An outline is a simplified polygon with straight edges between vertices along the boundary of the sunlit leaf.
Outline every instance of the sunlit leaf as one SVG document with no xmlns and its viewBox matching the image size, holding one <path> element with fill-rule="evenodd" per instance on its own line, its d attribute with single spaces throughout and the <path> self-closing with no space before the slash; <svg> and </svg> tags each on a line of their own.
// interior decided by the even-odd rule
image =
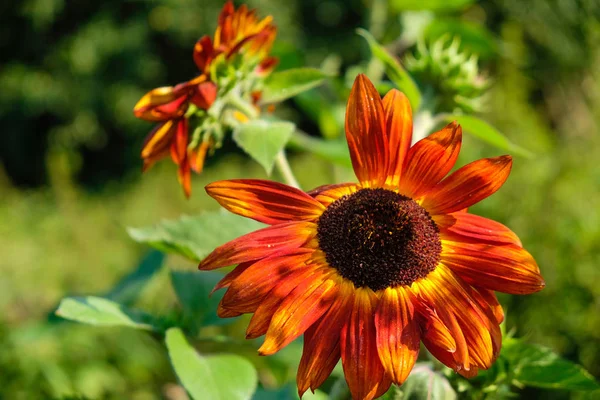
<svg viewBox="0 0 600 400">
<path fill-rule="evenodd" d="M 553 389 L 576 390 L 600 390 L 600 383 L 582 367 L 560 357 L 550 349 L 539 345 L 529 344 L 515 338 L 508 338 L 503 345 L 501 356 L 507 360 L 515 381 L 525 385 Z"/>
<path fill-rule="evenodd" d="M 167 331 L 165 340 L 170 359 L 174 369 L 181 383 L 193 399 L 200 400 L 208 399 L 215 400 L 246 400 L 251 398 L 257 386 L 258 375 L 253 365 L 246 359 L 238 355 L 228 354 L 209 355 L 205 356 L 198 353 L 187 341 L 182 331 L 178 328 L 172 328 Z"/>
<path fill-rule="evenodd" d="M 330 140 L 325 140 L 309 136 L 298 132 L 294 132 L 288 145 L 291 148 L 307 151 L 312 153 L 317 156 L 326 160 L 342 166 L 351 168 L 352 166 L 347 143 L 345 138 Z"/>
<path fill-rule="evenodd" d="M 449 123 L 456 120 L 462 127 L 465 132 L 486 142 L 502 150 L 505 150 L 518 155 L 526 157 L 531 157 L 532 153 L 513 143 L 494 127 L 485 121 L 475 116 L 445 114 L 443 117 L 444 121 Z"/>
<path fill-rule="evenodd" d="M 380 44 L 376 40 L 369 32 L 363 29 L 358 29 L 358 34 L 364 37 L 367 41 L 374 57 L 378 59 L 384 64 L 386 73 L 389 78 L 409 99 L 414 113 L 419 108 L 421 101 L 421 95 L 418 87 L 406 70 L 400 65 L 399 61 L 395 58 Z"/>
<path fill-rule="evenodd" d="M 89 296 L 87 297 L 69 297 L 62 300 L 56 312 L 57 315 L 68 320 L 100 326 L 120 326 L 129 327 L 146 330 L 159 330 L 155 323 L 156 322 L 151 315 L 135 310 L 129 309 L 117 303 L 107 299 L 98 297 Z"/>
<path fill-rule="evenodd" d="M 219 318 L 216 314 L 217 306 L 223 295 L 222 291 L 212 294 L 210 294 L 217 282 L 224 277 L 222 274 L 210 271 L 171 271 L 171 281 L 176 294 L 183 308 L 183 324 L 191 328 L 192 332 L 197 332 L 200 327 L 210 325 L 220 325 L 230 323 L 236 319 L 230 318 Z"/>
<path fill-rule="evenodd" d="M 287 122 L 260 120 L 253 120 L 238 126 L 233 133 L 233 139 L 242 149 L 262 166 L 269 175 L 271 173 L 278 153 L 283 149 L 291 136 L 295 128 L 294 124 Z"/>
<path fill-rule="evenodd" d="M 147 284 L 161 269 L 164 259 L 164 254 L 157 251 L 150 251 L 141 261 L 137 268 L 133 271 L 125 276 L 107 293 L 103 297 L 124 305 L 128 305 L 135 302 Z"/>
<path fill-rule="evenodd" d="M 329 75 L 318 69 L 312 68 L 296 68 L 272 73 L 266 81 L 262 92 L 261 103 L 268 104 L 283 101 L 305 91 L 320 85 Z"/>
<path fill-rule="evenodd" d="M 161 251 L 180 254 L 196 262 L 200 261 L 217 247 L 244 234 L 265 226 L 258 222 L 219 210 L 212 212 L 206 212 L 196 216 L 184 216 L 175 220 L 165 220 L 151 227 L 139 228 L 128 228 L 129 235 L 138 242 L 147 244 Z"/>
<path fill-rule="evenodd" d="M 455 400 L 457 397 L 454 390 L 446 378 L 441 374 L 433 370 L 430 365 L 423 363 L 417 363 L 411 372 L 404 384 L 400 387 L 392 386 L 382 399 L 387 400 Z"/>
<path fill-rule="evenodd" d="M 460 10 L 475 2 L 475 0 L 390 0 L 390 6 L 397 11 L 403 11 L 410 10 L 415 11 L 420 10 L 445 11 Z"/>
</svg>

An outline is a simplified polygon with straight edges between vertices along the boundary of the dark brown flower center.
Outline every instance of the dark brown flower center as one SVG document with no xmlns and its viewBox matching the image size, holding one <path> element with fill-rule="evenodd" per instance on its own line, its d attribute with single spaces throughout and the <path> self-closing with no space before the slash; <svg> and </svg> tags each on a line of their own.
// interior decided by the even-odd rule
<svg viewBox="0 0 600 400">
<path fill-rule="evenodd" d="M 379 189 L 362 189 L 355 193 L 344 196 L 332 203 L 319 218 L 317 238 L 329 264 L 337 269 L 343 277 L 350 280 L 358 287 L 368 287 L 375 291 L 399 285 L 409 285 L 417 279 L 422 278 L 435 269 L 440 258 L 441 246 L 437 227 L 426 210 L 409 198 L 389 190 Z"/>
</svg>

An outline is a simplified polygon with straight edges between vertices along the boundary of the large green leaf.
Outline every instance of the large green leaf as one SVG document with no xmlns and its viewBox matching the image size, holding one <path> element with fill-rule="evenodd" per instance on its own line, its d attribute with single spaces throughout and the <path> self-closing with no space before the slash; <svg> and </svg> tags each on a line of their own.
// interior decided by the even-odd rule
<svg viewBox="0 0 600 400">
<path fill-rule="evenodd" d="M 233 133 L 233 139 L 244 151 L 265 168 L 267 173 L 271 174 L 278 153 L 283 149 L 290 138 L 295 129 L 295 124 L 288 122 L 261 120 L 253 120 L 238 126 Z"/>
<path fill-rule="evenodd" d="M 442 116 L 444 121 L 449 122 L 456 120 L 462 127 L 464 131 L 502 150 L 504 150 L 526 157 L 531 157 L 532 153 L 513 143 L 494 127 L 485 121 L 475 116 L 445 114 Z"/>
<path fill-rule="evenodd" d="M 296 131 L 292 136 L 288 145 L 291 148 L 307 151 L 312 153 L 319 157 L 345 167 L 352 167 L 352 166 L 347 143 L 345 139 L 325 140 L 309 136 L 305 134 Z"/>
<path fill-rule="evenodd" d="M 387 393 L 382 398 L 382 400 L 455 400 L 457 396 L 454 390 L 446 378 L 441 374 L 433 370 L 429 364 L 425 363 L 417 363 L 404 384 L 400 387 L 393 385 Z"/>
<path fill-rule="evenodd" d="M 152 250 L 143 258 L 136 269 L 122 278 L 110 291 L 103 296 L 108 299 L 124 305 L 129 305 L 135 302 L 147 284 L 161 269 L 164 259 L 164 254 L 158 251 Z"/>
<path fill-rule="evenodd" d="M 208 399 L 215 400 L 246 400 L 251 398 L 257 386 L 258 375 L 254 367 L 248 360 L 240 356 L 231 354 L 224 354 L 204 356 L 198 353 L 187 341 L 182 331 L 178 328 L 171 328 L 166 333 L 166 344 L 173 367 L 181 383 L 193 399 L 200 400 Z"/>
<path fill-rule="evenodd" d="M 244 234 L 264 227 L 265 226 L 253 220 L 245 218 L 220 210 L 212 212 L 206 212 L 196 216 L 183 216 L 179 219 L 163 221 L 151 227 L 139 228 L 128 228 L 129 235 L 135 240 L 141 243 L 145 243 L 162 251 L 182 255 L 196 262 L 200 261 L 217 247 Z"/>
<path fill-rule="evenodd" d="M 233 321 L 233 318 L 220 318 L 216 315 L 216 311 L 218 304 L 222 297 L 222 292 L 218 292 L 211 295 L 211 292 L 216 284 L 223 278 L 222 274 L 210 271 L 171 271 L 171 278 L 172 284 L 183 309 L 183 325 L 190 328 L 192 332 L 196 333 L 200 327 L 210 325 L 222 325 Z"/>
<path fill-rule="evenodd" d="M 501 356 L 509 361 L 509 367 L 512 372 L 514 380 L 524 385 L 545 388 L 571 390 L 600 390 L 600 384 L 585 369 L 578 365 L 561 358 L 550 349 L 539 345 L 528 344 L 520 340 L 512 338 L 507 338 L 502 349 Z"/>
<path fill-rule="evenodd" d="M 409 10 L 418 11 L 422 10 L 439 11 L 449 11 L 462 9 L 476 1 L 474 0 L 390 0 L 390 6 L 397 11 L 405 11 Z"/>
<path fill-rule="evenodd" d="M 56 312 L 57 315 L 68 320 L 100 326 L 120 326 L 129 327 L 146 330 L 160 330 L 156 323 L 155 319 L 151 315 L 135 310 L 129 309 L 117 303 L 107 299 L 98 297 L 89 296 L 87 297 L 67 297 L 62 300 Z"/>
<path fill-rule="evenodd" d="M 272 73 L 266 81 L 262 92 L 261 103 L 267 104 L 271 103 L 280 102 L 319 85 L 326 79 L 329 75 L 318 69 L 312 68 L 295 68 L 278 72 Z"/>
<path fill-rule="evenodd" d="M 367 40 L 373 56 L 380 60 L 385 65 L 385 72 L 389 78 L 409 99 L 414 113 L 418 110 L 421 103 L 421 94 L 418 87 L 406 70 L 400 65 L 399 61 L 395 58 L 380 44 L 376 40 L 369 32 L 363 29 L 358 29 L 358 34 L 362 36 Z"/>
</svg>

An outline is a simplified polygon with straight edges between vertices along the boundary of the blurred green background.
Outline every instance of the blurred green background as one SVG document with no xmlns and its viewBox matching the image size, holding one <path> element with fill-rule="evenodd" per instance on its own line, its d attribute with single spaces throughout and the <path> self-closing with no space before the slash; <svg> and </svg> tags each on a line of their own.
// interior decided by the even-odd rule
<svg viewBox="0 0 600 400">
<path fill-rule="evenodd" d="M 149 89 L 186 80 L 196 72 L 190 53 L 200 35 L 213 32 L 222 0 L 192 0 L 69 2 L 62 0 L 27 0 L 0 4 L 0 240 L 0 399 L 60 398 L 71 393 L 91 398 L 184 399 L 161 344 L 146 334 L 124 329 L 96 328 L 61 322 L 50 315 L 63 295 L 104 293 L 123 275 L 136 266 L 149 249 L 130 240 L 124 228 L 217 208 L 201 188 L 212 180 L 250 176 L 265 177 L 261 168 L 228 142 L 208 163 L 205 173 L 193 177 L 193 196 L 186 202 L 175 178 L 175 166 L 165 160 L 142 177 L 139 151 L 150 124 L 133 118 L 132 106 Z M 436 1 L 255 0 L 246 2 L 262 15 L 272 14 L 279 29 L 275 52 L 282 56 L 281 68 L 304 65 L 317 66 L 331 53 L 340 56 L 342 71 L 369 58 L 369 49 L 354 29 L 364 26 L 401 56 L 413 50 L 408 28 L 433 38 L 448 32 L 459 35 L 468 49 L 480 55 L 481 66 L 493 80 L 485 117 L 515 142 L 535 153 L 534 159 L 515 158 L 512 176 L 498 193 L 471 211 L 501 221 L 516 231 L 538 262 L 548 285 L 541 293 L 527 297 L 501 296 L 508 313 L 507 326 L 529 342 L 546 345 L 600 377 L 600 67 L 600 3 L 596 0 L 537 0 L 449 1 L 463 6 L 423 11 Z M 292 164 L 304 189 L 330 182 L 334 174 L 326 163 L 305 154 L 291 154 Z M 167 316 L 176 305 L 166 270 L 153 280 L 139 303 L 145 309 Z M 502 153 L 467 135 L 459 163 Z M 278 110 L 308 132 L 318 135 L 317 125 L 301 113 L 293 101 Z M 570 398 L 570 393 L 526 390 L 519 394 L 524 398 Z M 196 266 L 174 255 L 166 260 L 169 267 L 194 270 Z"/>
</svg>

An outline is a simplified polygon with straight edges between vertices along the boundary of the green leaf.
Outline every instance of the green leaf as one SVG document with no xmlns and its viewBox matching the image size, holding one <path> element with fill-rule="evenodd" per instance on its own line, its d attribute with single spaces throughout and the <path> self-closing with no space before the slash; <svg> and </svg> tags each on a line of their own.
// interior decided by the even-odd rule
<svg viewBox="0 0 600 400">
<path fill-rule="evenodd" d="M 496 40 L 491 32 L 485 26 L 460 20 L 453 18 L 445 18 L 441 19 L 436 19 L 429 24 L 426 29 L 424 34 L 426 41 L 432 43 L 441 37 L 454 38 L 456 35 L 460 40 L 461 50 L 466 51 L 471 54 L 476 54 L 481 59 L 489 59 L 497 53 L 497 47 Z"/>
<path fill-rule="evenodd" d="M 275 390 L 270 390 L 259 388 L 253 396 L 253 400 L 298 400 L 299 398 L 297 391 L 297 388 L 295 384 L 290 384 Z M 302 400 L 326 400 L 330 397 L 327 394 L 317 389 L 313 394 L 310 390 L 303 395 Z"/>
<path fill-rule="evenodd" d="M 290 138 L 295 129 L 295 125 L 289 122 L 279 122 L 263 120 L 253 120 L 237 126 L 233 133 L 233 139 L 244 151 L 265 168 L 267 173 L 271 174 L 278 153 L 283 149 Z"/>
<path fill-rule="evenodd" d="M 446 378 L 441 374 L 433 370 L 429 364 L 423 363 L 417 363 L 404 384 L 400 387 L 393 385 L 382 399 L 389 400 L 455 400 L 457 397 L 454 390 Z"/>
<path fill-rule="evenodd" d="M 117 303 L 107 299 L 98 297 L 89 296 L 87 297 L 69 297 L 62 300 L 56 312 L 57 315 L 63 318 L 74 321 L 99 326 L 120 326 L 129 327 L 146 330 L 152 330 L 156 331 L 160 330 L 156 325 L 156 321 L 151 315 L 135 310 L 129 309 Z"/>
<path fill-rule="evenodd" d="M 146 285 L 160 270 L 163 264 L 164 258 L 164 254 L 157 251 L 150 251 L 142 260 L 135 270 L 121 279 L 110 291 L 103 296 L 108 299 L 124 305 L 129 305 L 135 302 Z"/>
<path fill-rule="evenodd" d="M 273 73 L 268 77 L 262 92 L 261 103 L 266 104 L 280 102 L 319 85 L 326 79 L 329 75 L 318 69 L 312 68 L 295 68 Z"/>
<path fill-rule="evenodd" d="M 197 333 L 200 327 L 210 325 L 221 325 L 233 322 L 235 318 L 219 318 L 216 313 L 217 306 L 224 294 L 218 292 L 211 295 L 211 292 L 214 287 L 223 277 L 223 275 L 212 271 L 171 271 L 171 278 L 172 284 L 183 309 L 183 325 L 191 328 L 192 332 Z"/>
<path fill-rule="evenodd" d="M 512 338 L 506 338 L 500 355 L 507 360 L 515 381 L 528 386 L 552 389 L 575 390 L 600 390 L 600 384 L 583 367 L 561 358 L 550 349 L 539 345 L 528 344 L 520 340 Z"/>
<path fill-rule="evenodd" d="M 405 11 L 409 10 L 416 11 L 424 10 L 435 11 L 445 11 L 460 10 L 475 2 L 475 0 L 391 0 L 390 3 L 391 8 L 396 11 Z"/>
<path fill-rule="evenodd" d="M 464 131 L 502 150 L 505 150 L 524 157 L 532 157 L 532 153 L 508 140 L 500 131 L 485 121 L 475 116 L 443 114 L 442 116 L 444 121 L 449 123 L 455 120 L 461 125 Z"/>
<path fill-rule="evenodd" d="M 128 228 L 129 235 L 137 242 L 144 243 L 164 252 L 180 254 L 196 262 L 200 261 L 217 247 L 227 242 L 252 231 L 262 228 L 264 225 L 250 219 L 241 217 L 223 210 L 207 212 L 197 216 L 183 216 L 179 219 L 173 220 L 165 220 L 151 227 L 139 228 Z"/>
<path fill-rule="evenodd" d="M 385 65 L 385 72 L 389 78 L 408 98 L 411 104 L 414 114 L 418 110 L 421 103 L 421 94 L 418 87 L 409 74 L 391 54 L 380 44 L 376 40 L 369 32 L 363 29 L 358 29 L 357 32 L 367 40 L 373 56 L 380 60 Z"/>
<path fill-rule="evenodd" d="M 300 132 L 296 131 L 292 136 L 288 145 L 291 148 L 307 151 L 311 152 L 317 156 L 326 160 L 342 166 L 351 168 L 352 166 L 347 143 L 345 138 L 330 140 L 325 140 L 309 136 Z"/>
<path fill-rule="evenodd" d="M 181 383 L 193 399 L 200 400 L 208 399 L 215 400 L 249 400 L 256 389 L 258 377 L 254 366 L 247 360 L 241 356 L 230 354 L 224 354 L 205 356 L 198 353 L 187 341 L 180 328 L 171 328 L 166 333 L 166 344 L 173 367 Z"/>
</svg>

